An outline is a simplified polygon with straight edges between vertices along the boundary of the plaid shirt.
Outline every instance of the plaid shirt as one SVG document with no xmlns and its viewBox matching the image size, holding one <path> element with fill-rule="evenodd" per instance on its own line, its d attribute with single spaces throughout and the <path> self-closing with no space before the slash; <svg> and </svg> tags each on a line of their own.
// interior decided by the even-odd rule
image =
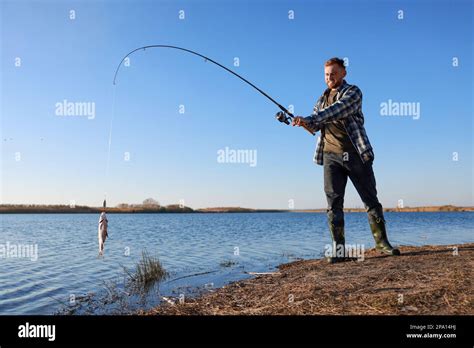
<svg viewBox="0 0 474 348">
<path fill-rule="evenodd" d="M 342 122 L 351 141 L 364 163 L 374 159 L 374 155 L 373 150 L 366 133 L 364 126 L 364 119 L 362 111 L 362 93 L 358 87 L 354 85 L 350 85 L 344 80 L 342 85 L 337 88 L 338 92 L 336 96 L 336 101 L 331 105 L 325 108 L 324 106 L 330 90 L 328 88 L 319 98 L 314 107 L 312 115 L 304 118 L 307 121 L 309 128 L 316 132 L 321 129 L 321 135 L 318 137 L 316 149 L 314 156 L 314 162 L 323 166 L 323 157 L 325 124 L 337 120 Z"/>
</svg>

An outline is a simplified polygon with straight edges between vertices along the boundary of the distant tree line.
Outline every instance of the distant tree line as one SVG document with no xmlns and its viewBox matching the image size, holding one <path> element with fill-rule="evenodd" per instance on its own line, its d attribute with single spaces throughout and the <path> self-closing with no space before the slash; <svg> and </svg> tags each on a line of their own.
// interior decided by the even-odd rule
<svg viewBox="0 0 474 348">
<path fill-rule="evenodd" d="M 156 200 L 152 198 L 146 198 L 141 204 L 137 204 L 119 203 L 116 207 L 122 209 L 135 208 L 159 208 L 161 207 L 160 203 Z"/>
</svg>

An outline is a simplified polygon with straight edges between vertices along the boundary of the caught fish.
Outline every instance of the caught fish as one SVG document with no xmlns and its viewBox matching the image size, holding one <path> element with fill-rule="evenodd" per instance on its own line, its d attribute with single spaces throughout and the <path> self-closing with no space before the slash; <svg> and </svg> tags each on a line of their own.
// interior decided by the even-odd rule
<svg viewBox="0 0 474 348">
<path fill-rule="evenodd" d="M 105 241 L 108 236 L 108 221 L 105 212 L 102 212 L 99 219 L 98 231 L 99 251 L 99 255 L 103 255 Z"/>
</svg>

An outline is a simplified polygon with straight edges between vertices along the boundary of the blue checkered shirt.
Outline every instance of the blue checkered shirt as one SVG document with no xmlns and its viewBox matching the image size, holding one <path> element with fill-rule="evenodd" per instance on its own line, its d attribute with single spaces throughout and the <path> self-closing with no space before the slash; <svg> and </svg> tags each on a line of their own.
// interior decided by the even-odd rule
<svg viewBox="0 0 474 348">
<path fill-rule="evenodd" d="M 339 120 L 343 123 L 349 137 L 356 150 L 364 163 L 374 159 L 373 149 L 370 143 L 364 127 L 364 117 L 362 111 L 362 93 L 358 87 L 354 85 L 350 85 L 344 80 L 342 85 L 337 88 L 338 92 L 335 99 L 336 101 L 325 109 L 324 106 L 330 90 L 328 88 L 319 98 L 314 107 L 312 115 L 304 118 L 307 121 L 309 128 L 315 132 L 321 130 L 321 134 L 318 138 L 314 158 L 314 162 L 323 166 L 324 134 L 325 124 L 334 121 Z"/>
</svg>

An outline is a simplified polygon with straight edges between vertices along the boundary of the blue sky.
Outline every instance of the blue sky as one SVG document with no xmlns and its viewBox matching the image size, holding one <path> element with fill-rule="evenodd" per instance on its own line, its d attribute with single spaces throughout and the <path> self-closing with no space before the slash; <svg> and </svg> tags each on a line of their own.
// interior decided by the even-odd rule
<svg viewBox="0 0 474 348">
<path fill-rule="evenodd" d="M 109 130 L 113 109 L 113 74 L 121 58 L 132 49 L 148 44 L 167 44 L 185 47 L 209 56 L 247 78 L 284 105 L 294 105 L 295 114 L 309 116 L 316 98 L 324 91 L 323 62 L 333 56 L 347 57 L 349 61 L 347 81 L 361 87 L 366 128 L 376 155 L 374 165 L 380 200 L 384 206 L 394 207 L 401 198 L 405 206 L 454 204 L 473 205 L 472 82 L 473 9 L 471 1 L 293 1 L 1 1 L 1 183 L 2 203 L 85 204 L 99 206 L 106 190 L 110 206 L 121 202 L 136 203 L 153 196 L 163 204 L 174 204 L 180 200 L 194 208 L 214 206 L 240 206 L 258 208 L 287 208 L 290 199 L 297 209 L 326 207 L 322 168 L 312 162 L 316 139 L 300 129 L 289 127 L 273 120 L 278 108 L 261 95 L 225 71 L 192 55 L 172 50 L 157 49 L 134 53 L 130 58 L 130 67 L 122 66 L 115 89 L 115 109 L 110 157 L 110 170 L 106 176 Z M 380 104 L 389 101 L 420 103 L 420 119 L 408 116 L 381 116 Z M 257 151 L 257 165 L 217 162 L 217 151 L 224 148 Z M 56 103 L 64 101 L 95 103 L 95 117 L 56 115 Z M 352 185 L 348 183 L 345 206 L 362 207 L 361 201 Z M 179 19 L 179 10 L 184 10 L 185 19 Z M 290 10 L 294 11 L 294 19 L 287 18 Z M 403 19 L 398 19 L 398 10 L 403 10 Z M 180 104 L 185 106 L 184 115 L 179 112 Z M 457 57 L 459 64 L 453 67 L 453 57 Z M 240 66 L 234 66 L 234 57 L 239 59 Z M 75 19 L 70 19 L 71 10 L 75 11 Z"/>
</svg>

